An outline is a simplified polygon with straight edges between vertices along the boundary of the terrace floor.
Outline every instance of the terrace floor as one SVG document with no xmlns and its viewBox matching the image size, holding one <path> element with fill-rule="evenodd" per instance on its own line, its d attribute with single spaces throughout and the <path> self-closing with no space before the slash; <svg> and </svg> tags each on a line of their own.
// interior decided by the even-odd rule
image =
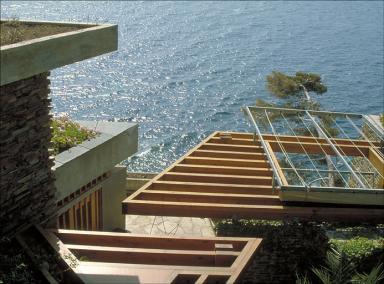
<svg viewBox="0 0 384 284">
<path fill-rule="evenodd" d="M 138 234 L 159 235 L 184 236 L 210 237 L 214 237 L 215 235 L 210 219 L 206 218 L 177 217 L 163 216 L 150 216 L 130 215 L 126 215 L 126 230 L 130 233 Z"/>
</svg>

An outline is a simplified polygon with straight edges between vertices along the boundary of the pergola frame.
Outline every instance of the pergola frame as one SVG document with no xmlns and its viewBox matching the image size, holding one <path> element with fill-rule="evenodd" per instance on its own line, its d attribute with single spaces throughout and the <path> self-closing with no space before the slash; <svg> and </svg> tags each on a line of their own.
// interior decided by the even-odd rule
<svg viewBox="0 0 384 284">
<path fill-rule="evenodd" d="M 124 233 L 103 232 L 97 231 L 59 230 L 45 230 L 36 225 L 35 229 L 45 240 L 50 247 L 60 256 L 61 260 L 66 266 L 73 283 L 190 283 L 237 283 L 261 243 L 262 239 L 229 237 L 185 237 L 153 236 Z M 46 271 L 42 271 L 50 283 L 57 283 Z M 24 238 L 21 233 L 18 237 L 19 242 L 24 243 Z"/>
<path fill-rule="evenodd" d="M 271 145 L 265 145 L 266 153 L 274 171 L 274 177 L 283 193 L 281 197 L 284 199 L 284 193 L 301 192 L 336 192 L 370 194 L 380 195 L 377 201 L 377 205 L 384 205 L 384 200 L 382 197 L 384 193 L 383 186 L 383 177 L 384 173 L 383 168 L 383 155 L 378 149 L 381 144 L 384 140 L 382 136 L 378 136 L 378 141 L 369 141 L 364 134 L 354 123 L 351 118 L 363 119 L 363 115 L 351 113 L 329 112 L 279 108 L 263 107 L 246 107 L 245 110 L 249 118 L 255 129 L 255 135 L 261 140 L 265 140 L 265 133 L 262 133 L 255 118 L 254 113 L 260 113 L 264 114 L 269 123 L 276 141 L 280 142 L 272 148 Z M 281 168 L 277 159 L 276 159 L 274 151 L 283 152 L 305 152 L 309 158 L 308 153 L 323 153 L 329 155 L 335 155 L 341 160 L 351 175 L 357 182 L 359 187 L 354 188 L 348 187 L 312 186 L 303 181 L 304 185 L 290 185 L 285 178 L 283 172 L 288 168 Z M 283 114 L 289 114 L 306 115 L 311 122 L 313 127 L 317 130 L 322 138 L 312 137 L 307 137 L 305 140 L 299 136 L 292 137 L 296 148 L 282 142 L 276 132 L 268 116 L 268 112 L 275 113 L 280 113 L 286 122 L 288 122 Z M 346 139 L 334 139 L 325 133 L 324 128 L 316 121 L 315 116 L 343 117 L 365 138 L 364 140 Z M 379 188 L 371 188 L 357 175 L 362 173 L 355 171 L 345 159 L 345 155 L 365 157 L 375 169 L 375 172 L 380 176 Z M 309 169 L 297 169 L 290 163 L 293 171 L 301 178 L 298 171 L 304 171 Z M 311 140 L 317 144 L 317 148 L 307 143 Z M 368 126 L 377 136 L 377 132 L 373 126 Z M 363 201 L 362 205 L 370 205 L 369 201 Z M 289 198 L 289 201 L 295 201 L 295 198 Z M 341 130 L 345 135 L 345 130 Z M 365 120 L 367 124 L 370 121 Z M 344 145 L 340 144 L 341 140 Z M 335 168 L 337 172 L 341 173 Z"/>
<path fill-rule="evenodd" d="M 124 200 L 122 206 L 123 214 L 192 217 L 225 218 L 250 218 L 279 220 L 296 218 L 300 219 L 326 221 L 364 222 L 376 222 L 382 219 L 384 208 L 359 208 L 359 204 L 342 206 L 332 205 L 325 207 L 317 203 L 297 204 L 287 204 L 280 200 L 281 191 L 280 186 L 272 184 L 274 172 L 269 163 L 265 150 L 257 136 L 251 133 L 219 132 L 214 132 L 168 168 Z M 262 135 L 265 143 L 272 153 L 279 150 L 278 138 L 286 147 L 299 151 L 295 137 L 285 135 L 277 137 L 272 135 Z M 326 145 L 326 140 L 322 138 L 301 137 L 299 138 L 308 150 L 318 151 L 319 145 L 315 141 Z M 343 139 L 332 139 L 338 146 L 349 151 L 356 156 L 362 155 L 352 147 L 352 141 Z M 366 141 L 356 141 L 367 154 L 371 145 Z M 271 156 L 272 161 L 277 157 Z"/>
</svg>

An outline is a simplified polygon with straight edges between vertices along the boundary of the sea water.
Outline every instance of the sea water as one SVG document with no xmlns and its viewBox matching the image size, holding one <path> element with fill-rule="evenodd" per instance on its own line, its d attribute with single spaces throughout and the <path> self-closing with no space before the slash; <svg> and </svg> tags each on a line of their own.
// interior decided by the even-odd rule
<svg viewBox="0 0 384 284">
<path fill-rule="evenodd" d="M 265 77 L 275 69 L 292 74 L 297 71 L 318 72 L 328 87 L 328 92 L 316 98 L 328 110 L 375 114 L 383 111 L 383 2 L 364 1 L 360 2 L 311 2 L 307 1 L 289 2 L 107 2 L 95 1 L 91 2 L 1 1 L 1 17 L 38 20 L 72 21 L 119 24 L 119 44 L 118 51 L 54 70 L 50 73 L 54 114 L 68 114 L 72 119 L 126 121 L 139 123 L 139 152 L 126 161 L 128 170 L 154 172 L 161 171 L 214 130 L 252 131 L 241 111 L 241 106 L 254 105 L 257 98 L 277 101 L 265 89 Z"/>
</svg>

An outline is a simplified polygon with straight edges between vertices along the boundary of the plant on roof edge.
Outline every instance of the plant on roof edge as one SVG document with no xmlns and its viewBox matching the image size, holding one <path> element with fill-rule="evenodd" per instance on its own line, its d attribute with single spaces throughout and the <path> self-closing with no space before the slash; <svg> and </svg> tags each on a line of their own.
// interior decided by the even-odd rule
<svg viewBox="0 0 384 284">
<path fill-rule="evenodd" d="M 66 117 L 61 117 L 59 118 L 54 118 L 51 124 L 53 132 L 53 137 L 52 135 L 51 141 L 53 145 L 53 154 L 56 155 L 87 140 L 96 136 L 98 134 L 94 131 L 81 127 L 78 123 L 71 121 Z"/>
</svg>

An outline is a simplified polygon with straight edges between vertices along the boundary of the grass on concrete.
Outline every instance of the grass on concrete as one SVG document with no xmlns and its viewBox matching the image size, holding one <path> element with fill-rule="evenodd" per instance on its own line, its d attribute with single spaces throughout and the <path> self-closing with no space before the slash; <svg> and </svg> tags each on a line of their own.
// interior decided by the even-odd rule
<svg viewBox="0 0 384 284">
<path fill-rule="evenodd" d="M 29 24 L 21 22 L 15 19 L 8 21 L 1 21 L 0 26 L 0 46 L 12 44 L 24 41 L 38 38 L 51 35 L 73 31 L 83 28 L 79 26 L 69 26 L 57 24 Z"/>
<path fill-rule="evenodd" d="M 51 125 L 53 133 L 53 137 L 51 139 L 53 150 L 53 155 L 56 155 L 64 151 L 96 136 L 98 133 L 92 130 L 87 129 L 80 126 L 79 124 L 69 120 L 67 117 L 63 117 L 59 118 L 53 118 Z"/>
</svg>

